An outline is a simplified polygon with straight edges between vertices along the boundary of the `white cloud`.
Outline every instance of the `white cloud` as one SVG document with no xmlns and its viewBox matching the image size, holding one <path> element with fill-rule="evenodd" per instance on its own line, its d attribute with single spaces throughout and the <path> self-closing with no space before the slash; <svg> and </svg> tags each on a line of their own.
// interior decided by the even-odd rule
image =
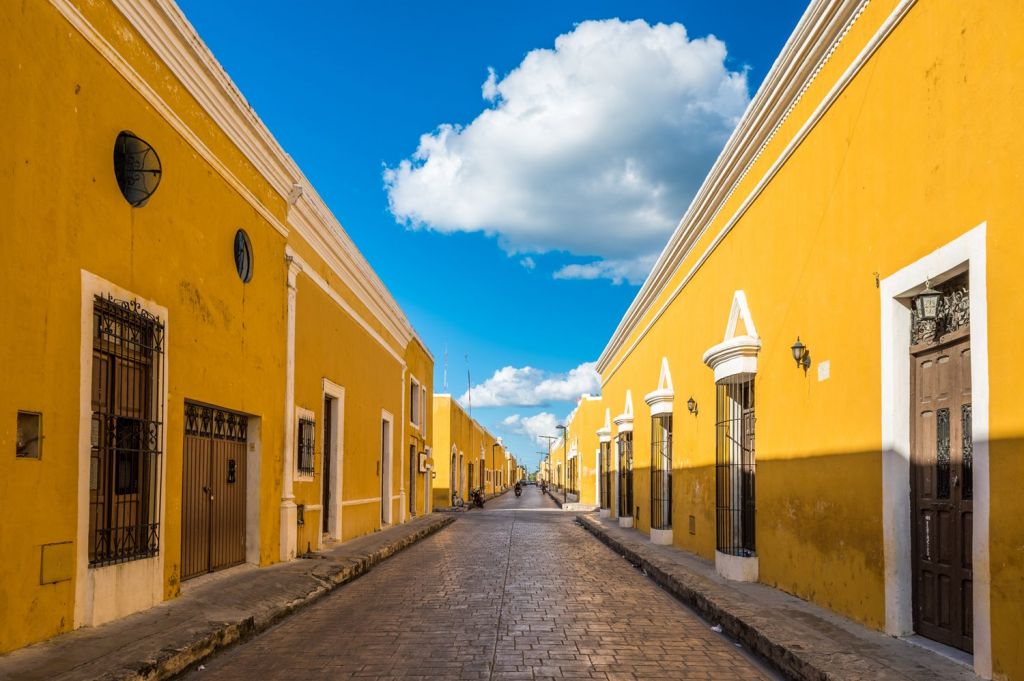
<svg viewBox="0 0 1024 681">
<path fill-rule="evenodd" d="M 507 417 L 501 422 L 502 427 L 506 432 L 524 435 L 528 437 L 535 443 L 542 446 L 547 446 L 548 441 L 541 436 L 559 435 L 559 431 L 555 431 L 558 420 L 554 414 L 547 412 L 541 412 L 535 415 L 522 417 L 518 413 Z"/>
<path fill-rule="evenodd" d="M 609 279 L 615 284 L 626 282 L 633 284 L 641 284 L 651 269 L 658 256 L 652 255 L 625 260 L 600 260 L 589 263 L 564 265 L 552 275 L 556 279 L 575 279 L 590 280 L 602 278 Z"/>
<path fill-rule="evenodd" d="M 533 258 L 529 256 L 526 256 L 519 261 L 519 264 L 526 269 L 531 270 L 535 269 L 536 264 Z"/>
<path fill-rule="evenodd" d="M 500 369 L 482 383 L 473 387 L 471 391 L 473 407 L 530 406 L 538 406 L 552 402 L 575 401 L 584 393 L 595 395 L 600 392 L 600 375 L 595 371 L 595 362 L 586 362 L 564 374 L 553 374 L 529 366 L 520 368 L 507 366 Z M 468 390 L 459 399 L 460 404 L 467 404 L 470 394 Z"/>
<path fill-rule="evenodd" d="M 489 104 L 468 126 L 445 124 L 420 138 L 415 154 L 384 172 L 391 212 L 403 223 L 447 233 L 481 231 L 498 237 L 501 247 L 511 254 L 562 251 L 600 258 L 598 268 L 568 265 L 561 277 L 598 277 L 637 282 L 645 275 L 749 101 L 745 73 L 728 70 L 726 45 L 712 36 L 690 40 L 683 25 L 611 20 L 584 22 L 557 38 L 553 49 L 531 50 L 517 67 L 501 78 L 491 68 L 480 92 Z"/>
</svg>

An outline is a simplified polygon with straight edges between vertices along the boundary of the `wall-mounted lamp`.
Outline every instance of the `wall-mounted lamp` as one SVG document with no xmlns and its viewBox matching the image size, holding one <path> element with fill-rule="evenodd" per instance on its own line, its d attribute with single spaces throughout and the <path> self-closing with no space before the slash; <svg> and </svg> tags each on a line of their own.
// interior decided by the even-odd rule
<svg viewBox="0 0 1024 681">
<path fill-rule="evenodd" d="M 926 280 L 926 288 L 914 298 L 914 306 L 920 320 L 932 320 L 936 319 L 938 311 L 938 303 L 941 297 L 941 293 L 931 287 L 930 280 Z"/>
<path fill-rule="evenodd" d="M 792 356 L 798 367 L 803 369 L 805 373 L 806 373 L 811 363 L 809 351 L 801 341 L 799 335 L 796 341 L 791 347 Z"/>
<path fill-rule="evenodd" d="M 698 414 L 698 407 L 697 403 L 691 395 L 686 404 L 689 413 L 695 416 Z"/>
</svg>

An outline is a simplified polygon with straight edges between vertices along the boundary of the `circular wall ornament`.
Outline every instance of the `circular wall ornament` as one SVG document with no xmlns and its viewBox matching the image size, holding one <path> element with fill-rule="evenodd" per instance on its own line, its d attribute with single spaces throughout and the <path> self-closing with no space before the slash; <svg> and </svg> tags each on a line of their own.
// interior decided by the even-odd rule
<svg viewBox="0 0 1024 681">
<path fill-rule="evenodd" d="M 129 204 L 135 207 L 143 207 L 156 190 L 161 180 L 162 170 L 160 160 L 155 150 L 146 142 L 129 131 L 122 131 L 117 136 L 113 155 L 115 175 L 120 191 Z"/>
<path fill-rule="evenodd" d="M 234 259 L 237 272 L 243 283 L 247 283 L 251 280 L 253 272 L 253 254 L 251 241 L 247 234 L 244 230 L 240 229 L 235 233 L 234 246 Z"/>
</svg>

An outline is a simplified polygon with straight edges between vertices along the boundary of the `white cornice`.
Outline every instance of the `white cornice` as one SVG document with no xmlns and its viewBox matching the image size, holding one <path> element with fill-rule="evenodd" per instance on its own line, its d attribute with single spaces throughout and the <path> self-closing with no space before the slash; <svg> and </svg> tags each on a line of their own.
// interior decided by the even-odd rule
<svg viewBox="0 0 1024 681">
<path fill-rule="evenodd" d="M 599 358 L 596 367 L 606 382 L 622 362 L 623 356 L 613 368 L 611 364 L 690 253 L 764 150 L 867 5 L 870 0 L 814 0 L 807 9 L 726 144 L 659 257 L 646 281 L 628 309 Z M 866 49 L 871 54 L 916 0 L 903 0 Z M 680 285 L 648 323 L 641 336 L 646 332 L 680 290 Z M 844 73 L 842 87 L 856 73 L 866 59 L 857 58 L 855 71 Z M 722 234 L 708 249 L 698 266 L 721 240 Z M 822 113 L 817 108 L 812 117 L 814 123 Z M 793 150 L 788 146 L 782 157 L 786 159 Z M 765 177 L 773 176 L 776 169 L 774 164 Z M 838 95 L 833 87 L 826 99 Z M 637 343 L 638 339 L 626 350 L 626 356 Z M 805 134 L 797 133 L 799 143 Z M 760 192 L 760 183 L 753 196 Z"/>
<path fill-rule="evenodd" d="M 286 153 L 242 95 L 173 0 L 111 0 L 115 6 L 209 116 L 282 198 L 291 205 L 286 227 L 242 184 L 129 64 L 80 13 L 70 0 L 50 1 L 204 158 L 272 225 L 286 237 L 292 226 L 390 333 L 405 347 L 415 337 L 428 356 L 433 357 L 387 289 L 291 157 Z M 304 189 L 297 201 L 293 200 L 296 185 Z"/>
</svg>

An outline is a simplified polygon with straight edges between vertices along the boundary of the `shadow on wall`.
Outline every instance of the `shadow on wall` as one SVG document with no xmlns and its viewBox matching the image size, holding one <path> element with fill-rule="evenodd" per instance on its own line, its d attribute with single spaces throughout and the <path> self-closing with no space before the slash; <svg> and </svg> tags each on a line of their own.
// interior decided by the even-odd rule
<svg viewBox="0 0 1024 681">
<path fill-rule="evenodd" d="M 783 458 L 786 454 L 758 455 L 755 472 L 756 543 L 761 582 L 845 615 L 879 631 L 885 626 L 885 598 L 882 454 L 878 451 L 852 451 Z M 1010 438 L 989 443 L 990 497 L 991 612 L 994 656 L 1002 669 L 1024 670 L 1024 650 L 1016 643 L 1024 636 L 1019 607 L 1024 601 L 1024 522 L 1024 496 L 1019 491 L 1019 481 L 1024 480 L 1024 438 Z M 716 466 L 684 467 L 673 467 L 672 522 L 675 545 L 713 560 L 716 541 Z M 634 515 L 639 508 L 638 529 L 648 531 L 651 512 L 650 465 L 642 454 L 634 456 Z M 935 466 L 916 467 L 915 476 L 937 485 Z M 968 527 L 961 541 L 947 550 L 970 553 L 971 534 Z M 949 471 L 949 485 L 965 485 L 963 473 L 954 483 L 955 470 Z M 953 534 L 958 528 L 945 526 L 938 531 Z M 906 546 L 905 560 L 912 561 L 910 545 Z"/>
</svg>

